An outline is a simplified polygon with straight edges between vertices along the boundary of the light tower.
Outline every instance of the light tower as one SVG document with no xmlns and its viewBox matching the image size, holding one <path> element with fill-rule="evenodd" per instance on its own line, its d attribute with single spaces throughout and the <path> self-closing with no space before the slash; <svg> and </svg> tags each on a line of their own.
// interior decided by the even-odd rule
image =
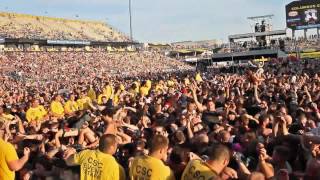
<svg viewBox="0 0 320 180">
<path fill-rule="evenodd" d="M 131 4 L 131 0 L 129 0 L 129 11 L 130 25 L 130 38 L 132 42 L 133 40 L 132 25 L 132 11 Z"/>
</svg>

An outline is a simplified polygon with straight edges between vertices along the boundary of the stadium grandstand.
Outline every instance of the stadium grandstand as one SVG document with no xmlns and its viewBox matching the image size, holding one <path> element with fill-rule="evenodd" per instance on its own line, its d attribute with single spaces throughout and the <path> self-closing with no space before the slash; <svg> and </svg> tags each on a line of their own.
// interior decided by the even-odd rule
<svg viewBox="0 0 320 180">
<path fill-rule="evenodd" d="M 121 32 L 117 31 L 107 24 L 103 22 L 95 21 L 73 20 L 60 18 L 37 16 L 23 14 L 0 12 L 0 37 L 5 38 L 12 38 L 19 39 L 17 38 L 36 39 L 65 40 L 99 41 L 114 42 L 124 42 L 129 41 L 129 38 Z"/>
<path fill-rule="evenodd" d="M 253 32 L 230 35 L 225 43 L 216 40 L 200 41 L 185 41 L 173 43 L 140 43 L 132 40 L 131 4 L 129 0 L 130 24 L 130 38 L 103 22 L 77 20 L 10 13 L 0 13 L 0 180 L 180 180 L 320 180 L 320 34 L 299 38 L 289 38 L 286 29 L 272 30 L 271 15 L 248 17 L 254 23 Z M 315 21 L 320 10 L 319 0 L 307 0 L 290 3 L 287 7 L 288 28 L 296 29 L 320 27 L 320 21 Z M 216 14 L 215 18 L 220 19 L 217 27 L 227 20 Z M 192 14 L 194 9 L 204 12 L 204 8 L 183 9 Z M 193 22 L 183 16 L 188 22 L 188 27 L 193 27 Z M 211 18 L 205 13 L 206 21 L 211 22 Z M 199 7 L 205 3 L 195 2 Z M 176 3 L 180 8 L 185 4 Z M 222 9 L 229 18 L 228 12 Z"/>
</svg>

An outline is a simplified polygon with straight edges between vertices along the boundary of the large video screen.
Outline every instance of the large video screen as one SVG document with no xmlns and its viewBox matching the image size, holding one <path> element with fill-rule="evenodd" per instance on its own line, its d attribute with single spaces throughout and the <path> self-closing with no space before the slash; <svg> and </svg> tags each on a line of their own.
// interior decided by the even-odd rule
<svg viewBox="0 0 320 180">
<path fill-rule="evenodd" d="M 295 1 L 291 3 L 286 6 L 286 17 L 287 27 L 292 29 L 294 30 L 298 30 L 314 28 L 320 28 L 320 0 L 303 0 L 299 1 Z"/>
</svg>

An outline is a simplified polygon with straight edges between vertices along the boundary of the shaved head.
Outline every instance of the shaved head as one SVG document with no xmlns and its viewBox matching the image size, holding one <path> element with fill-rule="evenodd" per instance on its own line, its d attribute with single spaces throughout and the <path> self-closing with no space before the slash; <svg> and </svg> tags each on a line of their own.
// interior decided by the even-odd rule
<svg viewBox="0 0 320 180">
<path fill-rule="evenodd" d="M 99 141 L 99 149 L 101 152 L 105 152 L 110 150 L 110 148 L 117 146 L 117 140 L 115 135 L 111 134 L 106 134 L 102 136 L 101 137 Z"/>
</svg>

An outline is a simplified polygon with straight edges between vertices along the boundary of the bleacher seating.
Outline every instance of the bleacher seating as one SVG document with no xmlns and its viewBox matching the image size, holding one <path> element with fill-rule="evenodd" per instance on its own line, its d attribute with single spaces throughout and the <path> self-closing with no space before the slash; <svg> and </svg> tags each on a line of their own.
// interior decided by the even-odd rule
<svg viewBox="0 0 320 180">
<path fill-rule="evenodd" d="M 305 52 L 314 51 L 320 51 L 320 38 L 314 37 L 312 38 L 305 39 L 303 38 L 299 38 L 295 40 L 287 39 L 285 42 L 286 51 L 289 52 L 295 51 L 298 47 L 299 51 Z"/>
<path fill-rule="evenodd" d="M 66 19 L 28 15 L 12 13 L 8 13 L 2 12 L 0 15 L 0 37 L 13 38 L 43 39 L 58 40 L 77 40 L 100 41 L 109 41 L 118 42 L 129 41 L 129 38 L 120 32 L 116 31 L 110 26 L 103 22 L 95 21 L 70 20 Z"/>
</svg>

